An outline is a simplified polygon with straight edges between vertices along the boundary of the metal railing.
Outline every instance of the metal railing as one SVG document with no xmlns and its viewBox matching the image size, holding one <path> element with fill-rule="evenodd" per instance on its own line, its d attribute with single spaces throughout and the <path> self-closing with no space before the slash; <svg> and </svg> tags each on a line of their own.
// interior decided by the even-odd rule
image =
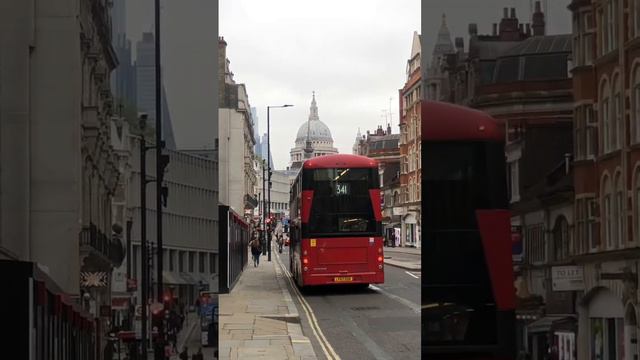
<svg viewBox="0 0 640 360">
<path fill-rule="evenodd" d="M 112 239 L 97 228 L 95 224 L 91 223 L 90 225 L 82 228 L 79 235 L 80 247 L 89 247 L 106 258 L 116 266 L 119 266 L 123 261 L 125 254 L 120 239 Z"/>
</svg>

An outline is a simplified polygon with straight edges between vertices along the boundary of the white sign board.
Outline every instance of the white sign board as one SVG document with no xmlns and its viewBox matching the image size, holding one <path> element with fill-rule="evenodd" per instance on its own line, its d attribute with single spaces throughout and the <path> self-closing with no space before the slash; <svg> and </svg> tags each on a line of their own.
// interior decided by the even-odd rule
<svg viewBox="0 0 640 360">
<path fill-rule="evenodd" d="M 553 291 L 575 291 L 584 290 L 584 284 L 583 267 L 579 266 L 557 266 L 552 268 L 552 287 Z"/>
</svg>

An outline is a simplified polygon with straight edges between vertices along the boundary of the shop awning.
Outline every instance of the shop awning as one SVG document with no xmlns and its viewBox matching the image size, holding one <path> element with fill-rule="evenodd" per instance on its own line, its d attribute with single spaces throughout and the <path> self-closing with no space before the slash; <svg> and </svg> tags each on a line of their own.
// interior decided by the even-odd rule
<svg viewBox="0 0 640 360">
<path fill-rule="evenodd" d="M 179 273 L 180 277 L 184 280 L 183 284 L 197 284 L 198 282 L 198 280 L 192 274 L 184 272 L 180 272 L 182 273 Z"/>
<path fill-rule="evenodd" d="M 163 271 L 163 282 L 166 284 L 174 284 L 178 285 L 181 284 L 185 284 L 184 280 L 176 273 L 168 271 Z"/>
<path fill-rule="evenodd" d="M 557 316 L 551 315 L 540 318 L 527 326 L 528 333 L 548 332 L 551 328 L 552 324 L 556 321 L 562 320 L 570 317 L 566 315 L 559 315 Z"/>
</svg>

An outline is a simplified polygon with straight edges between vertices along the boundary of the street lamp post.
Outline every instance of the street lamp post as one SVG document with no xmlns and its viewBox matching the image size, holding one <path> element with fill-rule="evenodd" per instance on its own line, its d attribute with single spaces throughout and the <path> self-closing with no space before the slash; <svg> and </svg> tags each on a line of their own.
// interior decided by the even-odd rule
<svg viewBox="0 0 640 360">
<path fill-rule="evenodd" d="M 142 355 L 143 359 L 147 359 L 147 339 L 148 335 L 147 330 L 147 314 L 149 294 L 149 280 L 148 276 L 149 272 L 149 258 L 147 241 L 146 236 L 146 185 L 156 180 L 148 180 L 146 177 L 146 152 L 156 147 L 146 145 L 145 134 L 148 115 L 143 113 L 139 116 L 140 138 L 140 198 L 141 240 L 141 299 L 142 312 L 141 317 L 141 329 Z"/>
<path fill-rule="evenodd" d="M 265 241 L 266 239 L 266 223 L 267 209 L 266 200 L 267 198 L 265 188 L 266 188 L 265 163 L 264 159 L 262 159 L 262 194 L 263 192 L 262 199 L 262 231 L 261 235 Z M 266 255 L 267 248 L 263 240 L 261 244 L 262 250 L 262 255 Z"/>
<path fill-rule="evenodd" d="M 270 219 L 271 209 L 271 190 L 272 186 L 271 177 L 272 174 L 270 158 L 270 108 L 280 108 L 291 107 L 294 105 L 285 104 L 287 105 L 273 106 L 267 106 L 267 133 L 268 153 L 267 157 L 268 175 L 268 208 L 267 215 Z M 271 262 L 271 227 L 270 227 L 267 235 L 268 239 L 267 241 L 268 251 L 268 261 Z"/>
</svg>

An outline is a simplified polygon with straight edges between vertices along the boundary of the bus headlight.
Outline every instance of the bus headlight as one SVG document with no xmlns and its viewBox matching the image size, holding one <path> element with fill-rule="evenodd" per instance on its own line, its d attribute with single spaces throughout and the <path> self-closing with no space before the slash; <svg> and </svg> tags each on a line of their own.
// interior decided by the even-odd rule
<svg viewBox="0 0 640 360">
<path fill-rule="evenodd" d="M 381 263 L 379 266 L 379 269 L 382 269 L 383 267 L 383 266 Z"/>
<path fill-rule="evenodd" d="M 306 272 L 307 270 L 308 272 L 308 268 L 305 266 L 303 270 Z"/>
</svg>

